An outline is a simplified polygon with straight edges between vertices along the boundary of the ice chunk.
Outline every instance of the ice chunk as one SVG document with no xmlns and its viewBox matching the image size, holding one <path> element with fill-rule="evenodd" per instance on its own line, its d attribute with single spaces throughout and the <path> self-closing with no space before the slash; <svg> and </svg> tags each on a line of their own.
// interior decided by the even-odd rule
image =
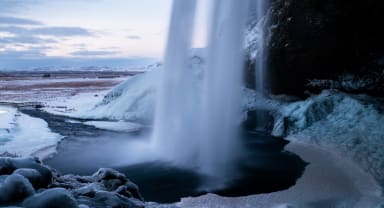
<svg viewBox="0 0 384 208">
<path fill-rule="evenodd" d="M 331 147 L 337 150 L 341 153 L 351 158 L 378 180 L 381 185 L 384 185 L 384 145 L 384 129 L 383 131 L 384 120 L 383 101 L 364 95 L 351 95 L 335 91 L 325 91 L 321 94 L 310 98 L 304 101 L 292 103 L 282 108 L 281 109 L 281 116 L 276 121 L 274 131 L 275 135 L 289 136 L 290 139 L 300 142 L 320 145 L 326 147 Z"/>
</svg>

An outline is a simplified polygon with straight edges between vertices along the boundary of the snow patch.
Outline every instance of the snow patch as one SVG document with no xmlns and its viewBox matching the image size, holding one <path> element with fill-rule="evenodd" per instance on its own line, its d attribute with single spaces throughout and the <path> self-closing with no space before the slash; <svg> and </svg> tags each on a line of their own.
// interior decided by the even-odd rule
<svg viewBox="0 0 384 208">
<path fill-rule="evenodd" d="M 154 90 L 159 74 L 158 69 L 153 71 L 137 75 L 131 78 L 115 87 L 110 91 L 101 99 L 99 101 L 92 104 L 88 103 L 86 108 L 78 108 L 79 110 L 70 114 L 70 116 L 93 119 L 99 119 L 120 120 L 141 122 L 146 123 L 152 120 L 154 112 L 154 96 L 155 90 Z"/>
<path fill-rule="evenodd" d="M 15 108 L 7 106 L 0 106 L 0 110 L 8 112 L 0 115 L 0 152 L 7 152 L 15 154 L 21 156 L 26 156 L 33 155 L 41 150 L 51 146 L 55 146 L 62 137 L 61 135 L 51 132 L 47 124 L 44 120 L 27 115 L 20 112 Z M 53 153 L 51 150 L 43 155 L 37 155 L 43 157 Z"/>
<path fill-rule="evenodd" d="M 138 131 L 143 127 L 140 125 L 135 123 L 122 121 L 86 121 L 88 122 L 84 122 L 84 124 L 96 127 L 96 128 L 113 131 L 122 132 L 133 132 Z"/>
<path fill-rule="evenodd" d="M 356 208 L 379 207 L 384 204 L 384 199 L 380 194 L 379 188 L 370 175 L 367 174 L 347 158 L 341 157 L 328 150 L 319 148 L 318 146 L 312 145 L 293 143 L 286 145 L 286 150 L 297 154 L 309 163 L 303 175 L 294 186 L 286 190 L 270 193 L 230 198 L 232 197 L 223 197 L 213 194 L 209 194 L 199 197 L 192 197 L 184 198 L 176 205 L 182 208 L 278 208 L 283 207 L 296 208 L 330 207 L 341 208 Z"/>
</svg>

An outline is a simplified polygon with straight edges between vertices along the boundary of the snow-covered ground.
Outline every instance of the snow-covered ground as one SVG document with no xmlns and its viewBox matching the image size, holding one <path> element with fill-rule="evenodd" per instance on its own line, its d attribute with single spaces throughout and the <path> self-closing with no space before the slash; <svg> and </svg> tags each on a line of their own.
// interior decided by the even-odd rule
<svg viewBox="0 0 384 208">
<path fill-rule="evenodd" d="M 330 207 L 337 208 L 378 208 L 384 205 L 384 199 L 381 195 L 381 189 L 370 175 L 363 171 L 354 163 L 347 158 L 341 157 L 329 150 L 323 149 L 313 145 L 290 143 L 286 148 L 286 150 L 296 153 L 304 160 L 310 163 L 307 167 L 303 175 L 294 186 L 286 190 L 267 194 L 262 194 L 240 197 L 231 198 L 218 196 L 213 194 L 209 194 L 199 197 L 195 197 L 183 198 L 177 205 L 182 208 L 296 208 L 326 208 Z"/>
<path fill-rule="evenodd" d="M 83 124 L 90 125 L 100 129 L 108 130 L 112 131 L 123 132 L 132 132 L 139 131 L 142 127 L 142 126 L 136 123 L 134 123 L 123 121 L 86 121 L 88 122 L 83 122 Z"/>
<path fill-rule="evenodd" d="M 46 100 L 45 105 L 43 109 L 48 112 L 54 114 L 80 118 L 83 117 L 82 112 L 85 112 L 93 108 L 97 103 L 101 102 L 103 98 L 110 90 L 102 90 L 95 92 L 82 92 L 72 96 L 58 96 L 50 100 Z"/>
<path fill-rule="evenodd" d="M 61 135 L 51 132 L 47 124 L 44 120 L 37 118 L 32 117 L 27 115 L 20 112 L 15 108 L 8 106 L 4 106 L 0 105 L 0 153 L 4 152 L 8 152 L 14 154 L 22 156 L 37 156 L 41 158 L 45 157 L 51 154 L 55 151 L 55 147 L 57 143 L 62 137 Z"/>
<path fill-rule="evenodd" d="M 122 83 L 112 89 L 98 102 L 88 106 L 87 108 L 81 108 L 76 112 L 71 115 L 77 117 L 96 119 L 125 120 L 145 123 L 152 120 L 154 112 L 155 94 L 155 90 L 157 79 L 159 73 L 158 69 L 147 73 L 137 75 Z"/>
<path fill-rule="evenodd" d="M 81 93 L 77 96 L 72 97 L 66 101 L 52 102 L 49 105 L 45 110 L 52 113 L 56 113 L 78 118 L 116 120 L 122 120 L 143 123 L 150 123 L 153 119 L 155 108 L 155 104 L 156 88 L 161 74 L 162 66 L 160 65 L 144 73 L 136 75 L 127 79 L 107 92 L 108 91 L 99 92 L 100 97 L 92 98 L 92 94 Z M 190 59 L 190 70 L 193 70 L 197 81 L 202 75 L 202 71 L 205 64 L 204 59 L 200 57 L 205 56 L 205 51 L 202 49 L 196 49 L 191 52 Z M 58 105 L 62 102 L 66 102 L 70 111 L 57 112 L 53 107 Z"/>
</svg>

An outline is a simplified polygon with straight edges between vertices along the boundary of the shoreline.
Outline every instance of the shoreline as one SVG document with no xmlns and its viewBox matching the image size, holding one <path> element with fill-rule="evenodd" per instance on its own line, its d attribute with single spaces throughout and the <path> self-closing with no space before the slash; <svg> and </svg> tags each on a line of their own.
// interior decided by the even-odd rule
<svg viewBox="0 0 384 208">
<path fill-rule="evenodd" d="M 384 204 L 384 199 L 382 195 L 382 188 L 370 173 L 368 173 L 349 157 L 345 156 L 341 151 L 335 148 L 301 142 L 293 137 L 287 137 L 286 140 L 291 142 L 283 149 L 297 155 L 305 161 L 309 163 L 302 176 L 297 180 L 295 185 L 286 190 L 265 194 L 259 194 L 232 198 L 228 197 L 223 197 L 213 194 L 209 194 L 198 197 L 193 197 L 181 198 L 180 202 L 175 204 L 181 208 L 228 207 L 234 208 L 239 207 L 272 207 L 287 203 L 306 207 L 309 204 L 323 204 L 319 207 L 335 206 L 339 203 L 350 203 L 354 205 L 349 207 L 375 207 L 381 203 Z M 52 150 L 56 151 L 56 146 L 52 146 L 36 151 L 44 154 L 48 149 L 48 157 L 52 154 Z"/>
<path fill-rule="evenodd" d="M 290 138 L 285 138 L 291 142 L 285 147 L 285 150 L 295 153 L 305 161 L 309 163 L 301 178 L 297 180 L 296 184 L 287 190 L 265 194 L 252 195 L 248 196 L 232 198 L 219 196 L 214 194 L 209 194 L 199 197 L 191 197 L 183 198 L 176 204 L 181 208 L 213 208 L 217 207 L 224 208 L 252 208 L 262 208 L 273 207 L 283 205 L 292 205 L 300 207 L 305 207 L 309 205 L 318 205 L 316 207 L 330 207 L 342 204 L 347 205 L 347 207 L 375 207 L 384 203 L 384 199 L 382 196 L 382 189 L 374 178 L 349 158 L 343 157 L 339 152 L 335 153 L 329 150 L 326 150 L 320 146 L 311 144 L 302 143 L 295 141 L 291 141 Z"/>
</svg>

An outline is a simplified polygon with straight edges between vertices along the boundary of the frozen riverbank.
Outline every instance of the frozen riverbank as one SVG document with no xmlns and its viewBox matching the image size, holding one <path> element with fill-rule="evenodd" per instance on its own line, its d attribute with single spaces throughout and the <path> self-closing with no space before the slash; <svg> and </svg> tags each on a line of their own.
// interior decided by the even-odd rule
<svg viewBox="0 0 384 208">
<path fill-rule="evenodd" d="M 331 151 L 322 149 L 317 146 L 302 144 L 294 142 L 286 146 L 286 150 L 296 153 L 304 160 L 310 163 L 307 167 L 302 177 L 297 181 L 296 185 L 287 190 L 272 193 L 232 198 L 222 197 L 212 194 L 207 195 L 195 198 L 184 198 L 176 205 L 182 208 L 238 208 L 252 208 L 283 207 L 314 207 L 318 208 L 323 207 L 359 207 L 363 208 L 372 207 L 381 207 L 378 205 L 384 205 L 384 199 L 381 195 L 381 189 L 372 177 L 346 158 L 341 157 Z"/>
<path fill-rule="evenodd" d="M 53 132 L 48 128 L 48 124 L 44 120 L 30 116 L 20 112 L 14 107 L 0 105 L 0 153 L 7 152 L 21 156 L 36 156 L 40 158 L 44 158 L 50 155 L 56 151 L 56 144 L 63 136 Z"/>
</svg>

